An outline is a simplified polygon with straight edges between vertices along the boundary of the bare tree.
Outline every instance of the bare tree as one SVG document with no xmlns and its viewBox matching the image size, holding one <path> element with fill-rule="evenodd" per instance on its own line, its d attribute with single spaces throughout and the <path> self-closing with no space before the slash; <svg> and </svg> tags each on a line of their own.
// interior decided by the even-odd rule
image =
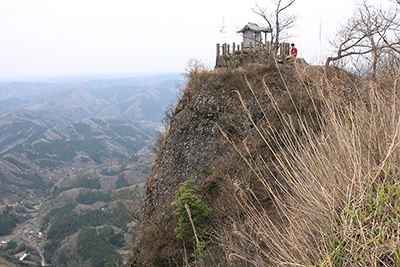
<svg viewBox="0 0 400 267">
<path fill-rule="evenodd" d="M 299 16 L 287 13 L 287 9 L 297 0 L 272 0 L 275 5 L 275 9 L 272 11 L 268 10 L 268 8 L 261 8 L 256 2 L 256 7 L 252 9 L 254 13 L 262 17 L 266 22 L 269 28 L 272 30 L 270 42 L 274 48 L 274 54 L 276 55 L 279 49 L 279 45 L 282 40 L 282 34 L 286 32 L 293 27 Z"/>
<path fill-rule="evenodd" d="M 400 54 L 400 21 L 398 17 L 392 17 L 394 16 L 389 17 L 387 16 L 386 12 L 380 11 L 380 15 L 386 19 L 387 20 L 387 24 L 389 24 L 388 31 L 391 33 L 390 36 L 387 36 L 382 33 L 379 33 L 380 35 L 383 39 L 385 43 L 390 49 L 399 54 Z M 396 14 L 400 13 L 399 7 L 400 9 L 400 0 L 397 0 L 393 3 L 397 3 L 399 6 L 392 11 Z"/>
<path fill-rule="evenodd" d="M 346 58 L 350 58 L 362 63 L 358 65 L 368 66 L 367 71 L 374 76 L 377 72 L 377 68 L 380 63 L 380 59 L 385 55 L 396 53 L 400 53 L 398 33 L 399 29 L 399 21 L 397 8 L 393 9 L 383 10 L 379 7 L 370 6 L 365 0 L 363 3 L 359 4 L 352 17 L 348 19 L 344 25 L 338 31 L 334 40 L 331 41 L 331 45 L 334 47 L 336 55 L 328 57 L 325 64 L 327 68 L 331 62 L 342 60 Z"/>
</svg>

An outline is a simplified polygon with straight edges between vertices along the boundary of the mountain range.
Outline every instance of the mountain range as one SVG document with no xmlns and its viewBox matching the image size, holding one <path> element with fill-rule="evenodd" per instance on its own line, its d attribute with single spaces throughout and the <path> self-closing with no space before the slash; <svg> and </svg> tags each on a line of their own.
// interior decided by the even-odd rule
<svg viewBox="0 0 400 267">
<path fill-rule="evenodd" d="M 119 117 L 126 117 L 134 120 L 159 121 L 163 118 L 164 114 L 163 112 L 168 104 L 175 100 L 177 91 L 182 84 L 182 75 L 174 74 L 153 77 L 108 79 L 102 80 L 80 81 L 64 83 L 52 83 L 42 82 L 22 83 L 18 82 L 8 83 L 0 83 L 0 116 L 4 116 L 13 111 L 21 109 L 46 111 L 59 115 L 65 116 L 74 120 L 78 120 L 91 116 L 105 118 L 116 116 Z"/>
<path fill-rule="evenodd" d="M 0 120 L 0 181 L 1 185 L 0 192 L 2 196 L 0 200 L 1 204 L 9 204 L 22 199 L 30 199 L 45 195 L 54 184 L 67 174 L 82 174 L 89 168 L 103 163 L 115 158 L 129 161 L 140 150 L 151 144 L 157 130 L 141 122 L 135 122 L 127 118 L 115 118 L 103 119 L 91 117 L 75 122 L 68 118 L 41 111 L 18 110 Z"/>
</svg>

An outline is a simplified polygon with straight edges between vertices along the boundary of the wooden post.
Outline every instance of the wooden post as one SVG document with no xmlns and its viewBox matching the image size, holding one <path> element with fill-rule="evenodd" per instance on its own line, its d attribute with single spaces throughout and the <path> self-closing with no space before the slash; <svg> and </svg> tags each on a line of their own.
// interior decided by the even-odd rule
<svg viewBox="0 0 400 267">
<path fill-rule="evenodd" d="M 249 45 L 249 53 L 252 54 L 252 42 L 250 42 Z"/>
<path fill-rule="evenodd" d="M 258 45 L 258 52 L 260 56 L 261 54 L 261 42 L 259 42 Z"/>
<path fill-rule="evenodd" d="M 226 54 L 226 43 L 224 43 L 222 49 L 223 47 L 223 56 L 227 55 Z"/>
<path fill-rule="evenodd" d="M 216 45 L 216 53 L 217 57 L 220 56 L 220 45 L 218 42 Z"/>
<path fill-rule="evenodd" d="M 232 54 L 235 55 L 235 42 L 233 42 L 232 49 Z"/>
<path fill-rule="evenodd" d="M 267 40 L 267 32 L 265 32 L 265 43 L 267 44 L 268 43 Z"/>
<path fill-rule="evenodd" d="M 243 55 L 244 51 L 244 45 L 242 41 L 241 46 L 241 55 Z"/>
<path fill-rule="evenodd" d="M 230 55 L 230 44 L 227 44 L 227 55 Z"/>
<path fill-rule="evenodd" d="M 237 51 L 240 51 L 240 45 L 237 45 Z"/>
</svg>

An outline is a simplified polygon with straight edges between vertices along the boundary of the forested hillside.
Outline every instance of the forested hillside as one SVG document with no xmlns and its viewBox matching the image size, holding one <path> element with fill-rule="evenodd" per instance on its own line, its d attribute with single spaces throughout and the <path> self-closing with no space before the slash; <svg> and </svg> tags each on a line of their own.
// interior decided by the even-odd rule
<svg viewBox="0 0 400 267">
<path fill-rule="evenodd" d="M 24 263 L 16 259 L 26 254 L 26 264 L 51 264 L 58 266 L 106 266 L 110 264 L 121 265 L 127 251 L 125 245 L 133 242 L 137 234 L 138 222 L 132 222 L 134 216 L 140 213 L 141 202 L 145 191 L 145 184 L 153 163 L 152 145 L 162 126 L 159 120 L 164 116 L 166 106 L 176 97 L 181 75 L 168 75 L 137 78 L 128 78 L 57 84 L 49 83 L 0 83 L 1 93 L 0 112 L 10 113 L 0 119 L 0 235 L 5 244 L 0 246 L 0 257 L 24 267 Z"/>
<path fill-rule="evenodd" d="M 158 130 L 148 123 L 136 122 L 126 118 L 116 118 L 103 119 L 91 117 L 75 122 L 65 117 L 42 111 L 19 110 L 8 115 L 0 120 L 0 184 L 1 204 L 4 209 L 0 215 L 0 235 L 7 241 L 16 243 L 15 249 L 9 246 L 0 250 L 1 257 L 10 260 L 17 254 L 26 251 L 30 262 L 41 262 L 41 258 L 33 244 L 22 242 L 29 239 L 28 233 L 44 233 L 44 237 L 34 241 L 44 249 L 43 258 L 45 262 L 63 266 L 74 266 L 81 264 L 87 264 L 95 266 L 106 266 L 108 261 L 103 258 L 106 254 L 108 259 L 122 266 L 122 256 L 116 250 L 123 252 L 125 244 L 133 242 L 137 229 L 128 210 L 137 210 L 144 193 L 146 181 L 153 162 L 151 147 Z M 85 242 L 92 240 L 103 240 L 88 248 Z M 65 249 L 65 244 L 74 246 Z"/>
<path fill-rule="evenodd" d="M 0 169 L 2 204 L 10 204 L 25 199 L 34 199 L 38 197 L 48 196 L 50 191 L 54 184 L 67 175 L 83 175 L 91 168 L 115 158 L 128 161 L 137 161 L 136 153 L 145 147 L 150 146 L 157 130 L 142 123 L 134 122 L 128 119 L 114 118 L 105 120 L 94 118 L 88 118 L 72 124 L 69 119 L 44 112 L 24 111 L 18 111 L 0 120 Z"/>
</svg>

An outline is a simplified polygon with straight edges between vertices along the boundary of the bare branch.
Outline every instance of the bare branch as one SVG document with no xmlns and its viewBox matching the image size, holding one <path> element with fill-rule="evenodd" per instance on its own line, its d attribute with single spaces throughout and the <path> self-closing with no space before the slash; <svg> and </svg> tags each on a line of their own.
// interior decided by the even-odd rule
<svg viewBox="0 0 400 267">
<path fill-rule="evenodd" d="M 273 1 L 275 5 L 275 10 L 270 12 L 265 8 L 261 8 L 256 2 L 256 7 L 252 9 L 253 12 L 263 18 L 266 22 L 269 28 L 272 30 L 270 42 L 274 45 L 275 50 L 274 52 L 276 55 L 279 49 L 279 45 L 284 38 L 282 38 L 282 35 L 295 26 L 295 22 L 296 22 L 299 16 L 286 13 L 288 8 L 297 0 L 287 0 L 289 1 L 281 0 L 276 0 L 278 1 Z"/>
<path fill-rule="evenodd" d="M 400 49 L 399 45 L 400 43 L 399 34 L 400 24 L 398 18 L 397 8 L 390 10 L 383 10 L 379 7 L 369 6 L 366 1 L 358 6 L 353 15 L 341 28 L 338 32 L 335 39 L 331 43 L 335 49 L 336 54 L 327 58 L 325 66 L 328 67 L 330 63 L 348 57 L 359 57 L 363 60 L 355 60 L 360 63 L 364 65 L 369 64 L 366 68 L 374 76 L 380 63 L 380 58 L 390 50 L 399 53 Z"/>
<path fill-rule="evenodd" d="M 296 0 L 292 0 L 283 7 L 278 10 L 277 13 L 280 13 L 292 5 L 295 1 Z M 278 8 L 281 3 L 281 0 L 279 2 Z"/>
</svg>

